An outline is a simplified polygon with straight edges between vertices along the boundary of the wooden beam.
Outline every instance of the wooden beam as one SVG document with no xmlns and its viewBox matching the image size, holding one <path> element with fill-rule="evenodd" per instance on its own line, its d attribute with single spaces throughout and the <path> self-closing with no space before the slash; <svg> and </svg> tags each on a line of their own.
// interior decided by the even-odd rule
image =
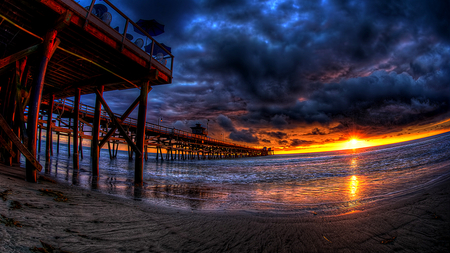
<svg viewBox="0 0 450 253">
<path fill-rule="evenodd" d="M 12 141 L 13 144 L 25 157 L 28 160 L 35 170 L 41 171 L 42 167 L 31 152 L 21 143 L 19 139 L 10 128 L 6 121 L 0 113 L 0 127 L 4 132 L 8 138 Z"/>
<path fill-rule="evenodd" d="M 108 114 L 110 118 L 114 123 L 118 129 L 120 133 L 124 138 L 126 141 L 133 149 L 137 154 L 141 155 L 141 153 L 140 151 L 127 134 L 125 130 L 123 128 L 120 121 L 119 121 L 111 110 L 106 102 L 101 95 L 97 89 L 96 92 L 97 96 L 98 94 L 98 98 L 99 98 L 101 103 Z"/>
<path fill-rule="evenodd" d="M 16 61 L 28 56 L 29 55 L 35 52 L 39 48 L 41 43 L 38 44 L 23 50 L 11 55 L 6 57 L 2 59 L 0 59 L 0 69 Z"/>
<path fill-rule="evenodd" d="M 143 82 L 141 87 L 138 117 L 136 132 L 136 145 L 141 152 L 141 154 L 136 153 L 135 166 L 135 184 L 141 185 L 143 182 L 144 157 L 143 154 L 144 150 L 146 125 L 147 103 L 148 99 L 149 81 L 147 80 Z"/>
<path fill-rule="evenodd" d="M 57 21 L 55 23 L 55 29 L 59 31 L 63 30 L 65 28 L 70 25 L 71 19 L 73 15 L 73 12 L 69 10 L 66 10 L 65 12 L 61 14 Z"/>
</svg>

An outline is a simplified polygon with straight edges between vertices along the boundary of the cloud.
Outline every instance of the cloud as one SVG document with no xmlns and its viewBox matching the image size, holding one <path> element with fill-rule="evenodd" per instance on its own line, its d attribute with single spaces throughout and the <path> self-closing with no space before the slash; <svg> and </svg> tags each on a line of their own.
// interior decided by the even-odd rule
<svg viewBox="0 0 450 253">
<path fill-rule="evenodd" d="M 254 134 L 255 133 L 250 130 L 243 130 L 239 131 L 235 131 L 230 133 L 229 138 L 235 141 L 238 141 L 250 143 L 256 143 L 258 142 L 258 138 L 252 134 Z"/>
<path fill-rule="evenodd" d="M 319 128 L 313 128 L 311 133 L 305 134 L 308 135 L 326 135 L 326 133 L 321 131 Z"/>
<path fill-rule="evenodd" d="M 254 135 L 256 133 L 250 129 L 237 130 L 234 126 L 232 122 L 228 117 L 223 115 L 219 115 L 217 118 L 218 124 L 225 130 L 229 132 L 230 132 L 229 137 L 231 140 L 250 143 L 256 143 L 258 142 L 258 138 Z"/>
<path fill-rule="evenodd" d="M 229 132 L 232 140 L 256 143 L 259 136 L 266 134 L 267 138 L 260 141 L 289 139 L 294 137 L 283 133 L 299 126 L 310 126 L 310 134 L 318 136 L 346 132 L 353 128 L 364 129 L 379 133 L 444 115 L 450 111 L 450 16 L 446 12 L 450 7 L 449 1 L 430 2 L 421 0 L 379 1 L 252 1 L 154 1 L 122 0 L 117 2 L 134 20 L 154 18 L 166 25 L 166 33 L 154 38 L 172 47 L 175 56 L 173 84 L 154 87 L 149 96 L 148 118 L 153 121 L 162 116 L 165 122 L 174 122 L 182 128 L 182 120 L 192 121 L 210 119 L 212 124 Z M 115 110 L 124 111 L 138 94 L 121 91 L 126 99 L 110 97 Z M 307 144 L 307 140 L 293 139 L 285 143 L 281 140 L 280 145 Z"/>
<path fill-rule="evenodd" d="M 225 130 L 231 132 L 235 132 L 236 130 L 233 125 L 232 121 L 226 116 L 222 115 L 219 115 L 217 118 L 217 120 L 220 126 Z"/>
<path fill-rule="evenodd" d="M 297 139 L 293 139 L 292 141 L 291 139 L 290 145 L 291 147 L 306 146 L 310 145 L 315 143 L 315 141 L 303 140 Z"/>
<path fill-rule="evenodd" d="M 262 134 L 278 139 L 283 139 L 287 137 L 287 134 L 283 132 L 279 131 L 273 132 L 266 132 L 264 131 L 259 133 Z"/>
</svg>

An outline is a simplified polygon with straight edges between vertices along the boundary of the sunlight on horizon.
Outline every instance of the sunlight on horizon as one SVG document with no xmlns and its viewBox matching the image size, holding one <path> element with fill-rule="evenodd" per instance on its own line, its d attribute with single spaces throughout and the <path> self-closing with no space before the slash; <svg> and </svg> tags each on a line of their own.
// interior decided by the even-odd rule
<svg viewBox="0 0 450 253">
<path fill-rule="evenodd" d="M 397 136 L 389 138 L 385 138 L 382 136 L 378 136 L 362 140 L 357 138 L 352 138 L 349 140 L 341 142 L 336 142 L 326 143 L 319 145 L 313 145 L 300 148 L 293 149 L 287 150 L 275 150 L 275 154 L 296 154 L 305 153 L 326 152 L 344 150 L 357 150 L 363 148 L 386 145 L 404 142 L 419 139 L 428 137 L 448 132 L 450 131 L 449 129 L 442 129 L 438 130 L 432 131 L 410 135 L 405 135 Z"/>
</svg>

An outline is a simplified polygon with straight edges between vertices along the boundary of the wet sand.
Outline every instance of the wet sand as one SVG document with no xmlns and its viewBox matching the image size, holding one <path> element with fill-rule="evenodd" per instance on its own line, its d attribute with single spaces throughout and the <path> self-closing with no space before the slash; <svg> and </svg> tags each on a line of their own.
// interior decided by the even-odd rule
<svg viewBox="0 0 450 253">
<path fill-rule="evenodd" d="M 30 249 L 44 248 L 42 242 L 48 247 L 70 252 L 395 252 L 450 252 L 450 177 L 443 178 L 434 184 L 407 195 L 360 206 L 356 209 L 349 208 L 347 214 L 335 215 L 324 212 L 315 213 L 306 211 L 292 214 L 279 214 L 260 212 L 232 211 L 206 211 L 182 210 L 157 206 L 144 202 L 103 194 L 74 186 L 51 182 L 42 176 L 37 184 L 24 182 L 24 168 L 0 166 L 0 248 L 0 252 L 34 252 Z M 59 192 L 63 195 L 54 195 Z"/>
</svg>

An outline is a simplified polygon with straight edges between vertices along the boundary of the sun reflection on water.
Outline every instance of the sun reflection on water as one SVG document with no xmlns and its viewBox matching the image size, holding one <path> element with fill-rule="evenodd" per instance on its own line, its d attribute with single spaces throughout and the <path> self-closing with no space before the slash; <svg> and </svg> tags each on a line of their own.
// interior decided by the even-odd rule
<svg viewBox="0 0 450 253">
<path fill-rule="evenodd" d="M 348 185 L 349 198 L 350 200 L 354 200 L 357 199 L 359 194 L 358 195 L 359 182 L 358 178 L 356 175 L 352 175 L 349 180 Z M 353 157 L 351 160 L 350 164 L 350 168 L 352 173 L 357 173 L 358 165 L 358 161 L 357 157 Z"/>
<path fill-rule="evenodd" d="M 357 198 L 358 196 L 358 190 L 359 182 L 357 176 L 353 175 L 350 179 L 349 186 L 350 199 L 353 200 Z"/>
</svg>

